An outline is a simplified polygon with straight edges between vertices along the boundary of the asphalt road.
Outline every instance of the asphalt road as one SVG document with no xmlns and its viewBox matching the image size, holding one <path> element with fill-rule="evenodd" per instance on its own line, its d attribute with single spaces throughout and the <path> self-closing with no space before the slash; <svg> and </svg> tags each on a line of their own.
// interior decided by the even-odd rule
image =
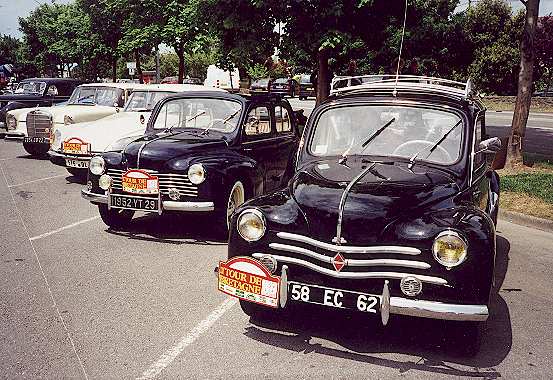
<svg viewBox="0 0 553 380">
<path fill-rule="evenodd" d="M 526 134 L 524 142 L 524 151 L 539 157 L 538 158 L 553 160 L 553 113 L 531 113 L 528 120 Z M 510 135 L 513 112 L 500 112 L 488 111 L 486 115 L 487 132 L 492 136 L 504 137 Z M 289 100 L 293 108 L 297 109 L 301 108 L 305 110 L 304 115 L 309 115 L 314 108 L 315 102 L 312 98 L 305 101 L 300 101 L 296 98 Z"/>
<path fill-rule="evenodd" d="M 0 140 L 0 312 L 0 377 L 9 379 L 60 378 L 110 379 L 115 378 L 357 378 L 456 379 L 462 377 L 520 379 L 551 379 L 553 375 L 553 332 L 551 328 L 553 295 L 550 284 L 553 277 L 553 234 L 499 221 L 497 269 L 498 290 L 494 295 L 480 353 L 474 358 L 461 353 L 458 348 L 468 342 L 452 341 L 448 332 L 449 325 L 434 321 L 392 317 L 389 325 L 384 329 L 377 319 L 362 319 L 358 316 L 304 313 L 289 320 L 259 325 L 248 320 L 235 301 L 217 292 L 213 268 L 226 254 L 226 244 L 212 232 L 209 218 L 200 216 L 152 218 L 145 216 L 136 217 L 128 232 L 118 233 L 108 230 L 98 217 L 96 208 L 80 198 L 80 184 L 62 168 L 54 166 L 48 161 L 30 159 L 19 144 Z"/>
</svg>

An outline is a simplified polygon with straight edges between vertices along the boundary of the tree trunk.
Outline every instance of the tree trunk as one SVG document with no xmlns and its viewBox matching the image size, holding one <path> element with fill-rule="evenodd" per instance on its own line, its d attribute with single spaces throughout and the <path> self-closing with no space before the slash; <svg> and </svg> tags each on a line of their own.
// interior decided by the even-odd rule
<svg viewBox="0 0 553 380">
<path fill-rule="evenodd" d="M 317 83 L 316 94 L 316 105 L 318 105 L 328 98 L 330 91 L 330 77 L 328 59 L 328 50 L 324 49 L 318 51 L 317 55 L 318 63 Z"/>
<path fill-rule="evenodd" d="M 184 48 L 184 44 L 181 40 L 175 50 L 179 59 L 178 84 L 179 83 L 183 83 L 183 81 L 185 73 Z"/>
<path fill-rule="evenodd" d="M 118 57 L 114 56 L 112 58 L 112 82 L 115 83 L 116 83 L 117 79 L 117 58 Z"/>
<path fill-rule="evenodd" d="M 511 135 L 508 142 L 506 163 L 506 167 L 512 168 L 523 164 L 522 143 L 525 133 L 526 125 L 529 113 L 531 101 L 533 76 L 533 69 L 535 53 L 534 50 L 534 39 L 537 22 L 539 6 L 539 0 L 528 0 L 524 3 L 526 7 L 526 15 L 523 35 L 520 47 L 521 55 L 520 70 L 518 80 L 518 90 L 512 124 Z"/>
<path fill-rule="evenodd" d="M 139 78 L 139 83 L 143 84 L 144 83 L 143 80 L 142 71 L 140 61 L 140 54 L 137 48 L 134 52 L 135 53 L 135 57 L 137 74 Z"/>
</svg>

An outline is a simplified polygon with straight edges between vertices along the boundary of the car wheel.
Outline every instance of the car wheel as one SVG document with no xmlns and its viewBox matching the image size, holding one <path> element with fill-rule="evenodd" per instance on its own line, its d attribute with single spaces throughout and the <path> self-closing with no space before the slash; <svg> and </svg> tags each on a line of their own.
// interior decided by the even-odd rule
<svg viewBox="0 0 553 380">
<path fill-rule="evenodd" d="M 126 227 L 130 222 L 134 214 L 134 211 L 130 210 L 112 209 L 108 209 L 107 205 L 102 204 L 98 206 L 99 211 L 102 221 L 111 228 L 117 230 Z"/>
<path fill-rule="evenodd" d="M 34 157 L 40 157 L 45 156 L 49 149 L 48 147 L 44 147 L 40 145 L 26 143 L 22 143 L 25 150 L 29 154 Z"/>
<path fill-rule="evenodd" d="M 230 191 L 227 200 L 227 204 L 225 218 L 227 230 L 230 226 L 230 219 L 233 213 L 245 200 L 245 191 L 242 182 L 238 181 L 233 185 Z"/>
</svg>

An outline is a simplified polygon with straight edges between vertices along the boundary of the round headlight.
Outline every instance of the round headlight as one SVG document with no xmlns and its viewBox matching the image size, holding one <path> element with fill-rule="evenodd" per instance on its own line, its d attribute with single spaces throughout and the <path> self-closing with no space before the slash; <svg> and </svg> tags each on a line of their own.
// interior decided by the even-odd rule
<svg viewBox="0 0 553 380">
<path fill-rule="evenodd" d="M 432 249 L 435 259 L 441 264 L 449 268 L 459 265 L 466 259 L 468 246 L 464 238 L 461 237 L 457 232 L 451 231 L 443 231 L 435 238 Z"/>
<path fill-rule="evenodd" d="M 94 156 L 90 161 L 89 168 L 90 172 L 95 175 L 100 175 L 104 173 L 105 167 L 105 160 L 100 156 Z"/>
<path fill-rule="evenodd" d="M 113 182 L 112 177 L 106 174 L 104 174 L 100 176 L 99 181 L 99 187 L 104 190 L 108 190 L 112 185 Z"/>
<path fill-rule="evenodd" d="M 200 164 L 194 164 L 189 167 L 188 172 L 188 177 L 190 181 L 191 182 L 196 185 L 201 184 L 205 179 L 205 171 L 202 165 Z"/>
<path fill-rule="evenodd" d="M 13 115 L 9 114 L 6 117 L 6 121 L 7 129 L 10 130 L 15 130 L 17 125 L 17 123 L 16 119 Z"/>
<path fill-rule="evenodd" d="M 65 115 L 64 118 L 64 124 L 66 125 L 73 124 L 74 122 L 74 121 L 71 116 L 67 115 Z"/>
<path fill-rule="evenodd" d="M 237 225 L 237 229 L 241 237 L 247 241 L 251 242 L 256 241 L 262 238 L 265 233 L 266 229 L 265 219 L 263 215 L 260 211 L 253 209 L 249 209 L 242 212 L 238 218 Z"/>
</svg>

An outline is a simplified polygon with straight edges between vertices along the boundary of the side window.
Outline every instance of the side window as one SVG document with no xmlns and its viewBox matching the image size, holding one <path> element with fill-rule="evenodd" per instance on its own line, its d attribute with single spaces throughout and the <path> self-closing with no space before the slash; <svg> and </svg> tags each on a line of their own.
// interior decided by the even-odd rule
<svg viewBox="0 0 553 380">
<path fill-rule="evenodd" d="M 271 126 L 269 109 L 265 106 L 259 106 L 250 110 L 247 116 L 245 126 L 245 132 L 246 136 L 250 136 L 254 138 L 259 137 L 265 137 L 271 135 Z"/>
<path fill-rule="evenodd" d="M 474 148 L 474 152 L 478 152 L 478 147 L 483 138 L 482 134 L 483 130 L 483 124 L 484 120 L 483 118 L 479 118 L 476 123 L 475 128 Z M 482 153 L 477 153 L 474 157 L 474 169 L 477 169 L 481 167 L 484 162 L 484 154 Z"/>
<path fill-rule="evenodd" d="M 290 132 L 292 128 L 290 118 L 290 116 L 287 109 L 286 108 L 281 106 L 277 106 L 275 109 L 275 113 L 276 129 L 278 133 L 289 132 Z"/>
<path fill-rule="evenodd" d="M 180 104 L 176 102 L 169 102 L 164 104 L 159 113 L 155 121 L 154 126 L 155 129 L 164 129 L 172 127 L 179 127 L 180 121 L 181 112 L 180 108 Z"/>
</svg>

